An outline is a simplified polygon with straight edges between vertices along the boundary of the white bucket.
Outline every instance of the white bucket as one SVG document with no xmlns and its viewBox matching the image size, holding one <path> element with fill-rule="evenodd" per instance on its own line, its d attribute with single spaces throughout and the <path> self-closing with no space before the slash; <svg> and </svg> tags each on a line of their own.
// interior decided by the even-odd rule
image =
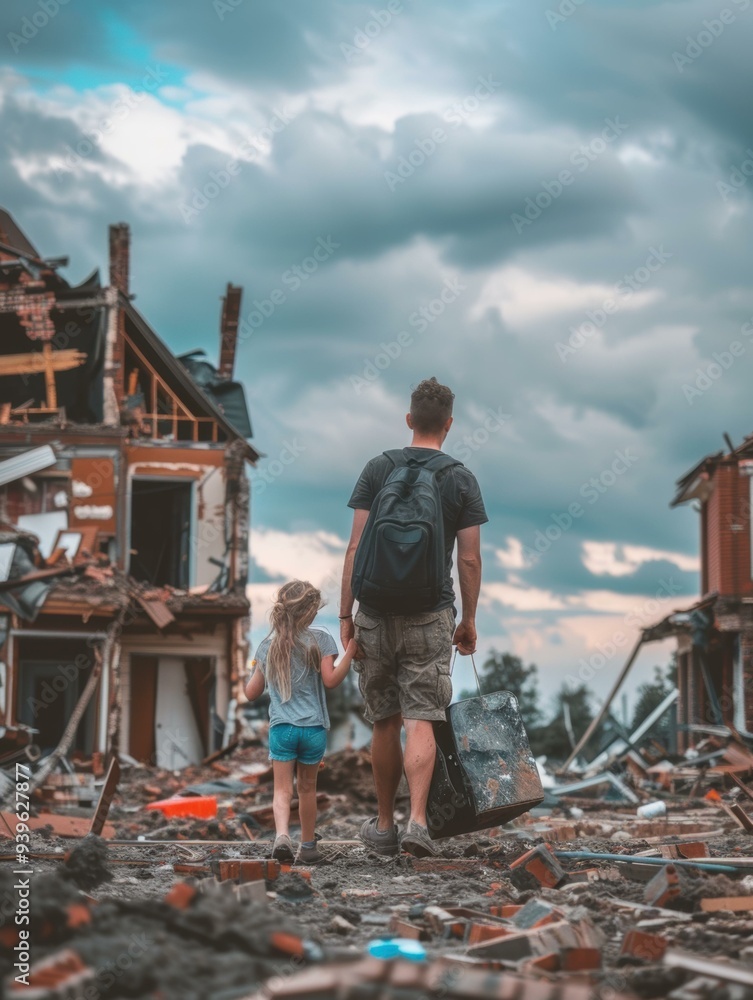
<svg viewBox="0 0 753 1000">
<path fill-rule="evenodd" d="M 666 815 L 667 811 L 666 803 L 662 800 L 652 801 L 641 806 L 637 810 L 637 816 L 646 819 L 651 819 L 660 817 Z"/>
</svg>

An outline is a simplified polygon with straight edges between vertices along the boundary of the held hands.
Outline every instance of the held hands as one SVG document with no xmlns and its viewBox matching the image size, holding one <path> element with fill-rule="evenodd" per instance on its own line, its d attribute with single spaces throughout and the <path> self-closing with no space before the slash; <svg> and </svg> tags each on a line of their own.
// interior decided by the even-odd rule
<svg viewBox="0 0 753 1000">
<path fill-rule="evenodd" d="M 476 649 L 477 638 L 477 634 L 474 622 L 466 622 L 461 620 L 456 629 L 453 639 L 453 644 L 457 646 L 458 652 L 462 655 L 469 655 L 474 653 Z"/>
<path fill-rule="evenodd" d="M 351 638 L 346 647 L 346 653 L 350 655 L 352 659 L 358 660 L 364 657 L 358 645 L 355 638 Z"/>
</svg>

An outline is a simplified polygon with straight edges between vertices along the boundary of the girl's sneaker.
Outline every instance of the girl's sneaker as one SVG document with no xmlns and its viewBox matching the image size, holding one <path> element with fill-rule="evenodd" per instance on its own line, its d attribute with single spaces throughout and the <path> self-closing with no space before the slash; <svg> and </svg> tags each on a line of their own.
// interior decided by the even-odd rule
<svg viewBox="0 0 753 1000">
<path fill-rule="evenodd" d="M 318 844 L 315 842 L 312 847 L 301 844 L 296 860 L 300 863 L 311 864 L 317 864 L 323 861 L 325 857 L 318 851 Z"/>
<path fill-rule="evenodd" d="M 272 852 L 272 858 L 277 861 L 283 863 L 291 863 L 294 859 L 294 854 L 291 840 L 289 836 L 285 835 L 276 836 Z"/>
</svg>

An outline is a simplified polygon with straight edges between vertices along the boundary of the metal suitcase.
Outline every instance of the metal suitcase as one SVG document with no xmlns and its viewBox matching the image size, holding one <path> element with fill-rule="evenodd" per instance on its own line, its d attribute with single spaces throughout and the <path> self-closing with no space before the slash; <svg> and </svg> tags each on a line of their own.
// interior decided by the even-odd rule
<svg viewBox="0 0 753 1000">
<path fill-rule="evenodd" d="M 434 723 L 437 753 L 427 807 L 428 830 L 433 840 L 491 828 L 510 821 L 543 801 L 544 794 L 535 760 L 532 755 L 515 696 L 504 690 L 457 702 L 448 708 L 446 721 Z"/>
</svg>

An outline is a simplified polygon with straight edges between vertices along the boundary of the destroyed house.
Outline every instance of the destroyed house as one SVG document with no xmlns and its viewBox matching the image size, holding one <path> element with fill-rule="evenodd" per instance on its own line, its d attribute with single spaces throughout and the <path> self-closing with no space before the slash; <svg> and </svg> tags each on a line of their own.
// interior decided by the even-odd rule
<svg viewBox="0 0 753 1000">
<path fill-rule="evenodd" d="M 692 503 L 700 516 L 701 565 L 701 600 L 694 605 L 670 615 L 645 632 L 648 639 L 675 637 L 677 642 L 678 688 L 677 714 L 681 746 L 692 746 L 703 733 L 733 729 L 747 737 L 753 730 L 753 531 L 750 519 L 753 508 L 753 435 L 736 448 L 727 438 L 728 449 L 706 457 L 678 481 L 672 506 Z"/>
<path fill-rule="evenodd" d="M 109 283 L 103 285 L 97 272 L 73 287 L 60 274 L 65 258 L 43 258 L 7 213 L 0 212 L 0 757 L 31 741 L 44 753 L 59 747 L 83 758 L 115 752 L 174 769 L 195 762 L 222 746 L 232 735 L 236 689 L 246 665 L 249 606 L 246 594 L 250 496 L 247 470 L 260 456 L 249 441 L 251 429 L 243 386 L 232 378 L 242 289 L 228 284 L 221 311 L 218 367 L 197 352 L 176 358 L 133 304 L 129 288 L 130 233 L 125 223 L 109 227 Z"/>
</svg>

